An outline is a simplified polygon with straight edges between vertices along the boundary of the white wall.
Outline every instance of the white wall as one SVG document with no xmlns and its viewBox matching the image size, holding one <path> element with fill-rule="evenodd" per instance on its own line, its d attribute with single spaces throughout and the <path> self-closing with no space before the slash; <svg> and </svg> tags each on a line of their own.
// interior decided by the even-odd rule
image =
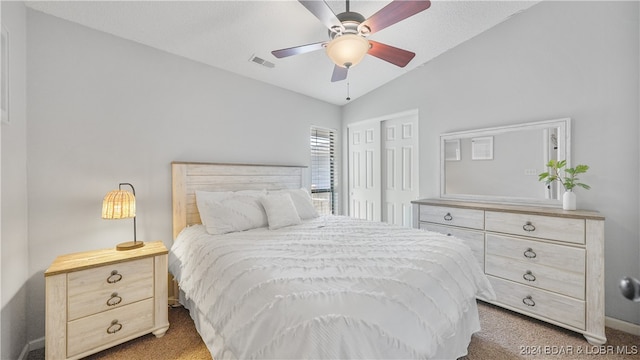
<svg viewBox="0 0 640 360">
<path fill-rule="evenodd" d="M 0 223 L 1 233 L 1 289 L 2 299 L 0 341 L 1 345 L 0 359 L 17 359 L 27 342 L 26 307 L 27 296 L 28 264 L 27 198 L 26 109 L 26 9 L 22 2 L 2 2 L 1 4 L 2 10 L 2 24 L 9 32 L 9 95 L 10 125 L 1 124 L 1 155 L 2 174 L 1 189 L 2 206 Z"/>
<path fill-rule="evenodd" d="M 92 249 L 109 248 L 132 238 L 132 222 L 128 220 L 107 221 L 100 218 L 101 202 L 104 195 L 122 182 L 130 182 L 136 187 L 138 239 L 145 241 L 162 240 L 169 247 L 171 243 L 171 192 L 170 161 L 185 161 L 295 164 L 309 165 L 309 129 L 311 125 L 340 129 L 340 109 L 335 106 L 169 54 L 34 11 L 28 10 L 28 161 L 30 272 L 28 333 L 31 340 L 44 336 L 44 286 L 43 273 L 56 255 Z"/>
<path fill-rule="evenodd" d="M 640 324 L 640 306 L 622 298 L 617 287 L 618 279 L 625 275 L 640 275 L 639 252 L 639 151 L 638 142 L 639 120 L 639 19 L 638 2 L 587 2 L 543 2 L 451 50 L 412 72 L 343 107 L 343 130 L 350 123 L 404 110 L 418 108 L 420 116 L 420 189 L 422 197 L 437 197 L 439 193 L 439 133 L 567 117 L 573 118 L 573 164 L 589 164 L 591 169 L 582 179 L 593 188 L 589 191 L 578 189 L 578 207 L 599 210 L 606 218 L 605 268 L 606 316 Z"/>
</svg>

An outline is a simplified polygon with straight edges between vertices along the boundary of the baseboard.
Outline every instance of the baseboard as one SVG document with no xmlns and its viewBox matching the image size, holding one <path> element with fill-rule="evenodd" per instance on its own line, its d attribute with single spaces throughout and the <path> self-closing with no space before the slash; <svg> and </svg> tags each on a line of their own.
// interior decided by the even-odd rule
<svg viewBox="0 0 640 360">
<path fill-rule="evenodd" d="M 618 330 L 623 331 L 640 337 L 640 325 L 613 318 L 609 317 L 605 317 L 605 326 Z"/>
<path fill-rule="evenodd" d="M 28 358 L 29 352 L 37 349 L 44 348 L 45 346 L 45 339 L 46 338 L 42 337 L 41 338 L 28 342 L 24 347 L 18 358 L 18 360 L 25 360 Z"/>
</svg>

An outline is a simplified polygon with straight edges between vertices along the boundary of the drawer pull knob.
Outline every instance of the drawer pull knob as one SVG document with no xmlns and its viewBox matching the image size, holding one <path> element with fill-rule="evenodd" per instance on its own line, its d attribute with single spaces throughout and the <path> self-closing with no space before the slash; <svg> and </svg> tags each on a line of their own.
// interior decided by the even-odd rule
<svg viewBox="0 0 640 360">
<path fill-rule="evenodd" d="M 118 273 L 118 271 L 117 270 L 113 270 L 111 273 L 111 275 L 107 278 L 107 282 L 111 284 L 119 282 L 121 279 L 122 281 L 122 275 Z"/>
<path fill-rule="evenodd" d="M 537 257 L 537 254 L 531 249 L 533 248 L 529 248 L 523 253 L 526 258 L 532 259 Z"/>
<path fill-rule="evenodd" d="M 121 303 L 122 301 L 122 297 L 118 296 L 118 294 L 119 293 L 116 292 L 112 293 L 110 298 L 106 301 L 107 306 L 115 306 Z"/>
<path fill-rule="evenodd" d="M 448 213 L 444 216 L 444 220 L 447 221 L 452 221 L 453 218 L 451 214 L 449 213 Z"/>
<path fill-rule="evenodd" d="M 523 298 L 522 302 L 526 305 L 531 307 L 535 306 L 535 302 L 532 298 L 531 296 L 526 296 L 528 297 Z"/>
<path fill-rule="evenodd" d="M 112 321 L 110 326 L 106 330 L 108 334 L 114 334 L 121 330 L 123 326 L 122 324 L 118 323 L 118 321 L 117 319 Z"/>
<path fill-rule="evenodd" d="M 530 270 L 527 270 L 523 277 L 526 281 L 533 282 L 536 280 L 535 274 L 534 276 Z"/>
<path fill-rule="evenodd" d="M 523 230 L 528 232 L 532 232 L 535 231 L 536 227 L 530 222 L 529 221 L 524 225 L 523 226 Z"/>
</svg>

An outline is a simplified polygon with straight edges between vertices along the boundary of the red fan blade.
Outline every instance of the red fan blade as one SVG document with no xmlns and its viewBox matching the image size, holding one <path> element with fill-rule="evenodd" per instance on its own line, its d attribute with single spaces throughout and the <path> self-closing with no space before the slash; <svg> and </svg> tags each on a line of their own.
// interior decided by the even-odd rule
<svg viewBox="0 0 640 360">
<path fill-rule="evenodd" d="M 375 41 L 369 40 L 370 46 L 368 53 L 369 54 L 376 57 L 400 67 L 404 67 L 415 57 L 415 53 L 405 50 L 381 43 Z"/>
<path fill-rule="evenodd" d="M 395 0 L 374 14 L 362 23 L 359 27 L 366 26 L 370 29 L 370 33 L 376 32 L 405 19 L 429 8 L 431 4 L 429 0 L 410 1 L 402 0 Z"/>
<path fill-rule="evenodd" d="M 326 27 L 330 29 L 336 27 L 343 28 L 342 24 L 325 1 L 313 0 L 306 1 L 302 0 L 298 1 L 306 8 L 323 23 Z"/>
<path fill-rule="evenodd" d="M 280 58 L 296 55 L 323 49 L 326 43 L 327 42 L 318 42 L 320 43 L 315 43 L 304 45 L 283 49 L 275 50 L 271 52 L 275 57 Z"/>
<path fill-rule="evenodd" d="M 348 72 L 348 68 L 344 68 L 337 65 L 335 65 L 334 68 L 331 80 L 331 82 L 335 82 L 345 80 L 347 77 Z"/>
</svg>

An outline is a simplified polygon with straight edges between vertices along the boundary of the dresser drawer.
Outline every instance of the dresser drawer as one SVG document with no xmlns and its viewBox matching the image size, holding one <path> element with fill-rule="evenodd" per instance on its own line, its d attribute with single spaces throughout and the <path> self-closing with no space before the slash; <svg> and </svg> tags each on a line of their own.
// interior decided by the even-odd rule
<svg viewBox="0 0 640 360">
<path fill-rule="evenodd" d="M 526 264 L 537 264 L 556 269 L 580 274 L 584 274 L 585 270 L 585 259 L 586 253 L 584 249 L 561 245 L 494 234 L 486 233 L 486 252 L 487 256 L 492 255 L 508 258 L 522 262 Z"/>
<path fill-rule="evenodd" d="M 80 354 L 100 346 L 105 345 L 150 329 L 154 326 L 154 306 L 153 299 L 148 299 L 142 301 L 69 322 L 67 327 L 68 337 L 67 356 L 69 357 Z"/>
<path fill-rule="evenodd" d="M 447 225 L 457 226 L 482 230 L 484 227 L 484 210 L 467 209 L 452 207 L 435 206 L 421 205 L 419 212 L 419 220 L 429 222 Z"/>
<path fill-rule="evenodd" d="M 562 323 L 583 330 L 585 329 L 585 302 L 561 295 L 500 279 L 492 276 L 488 276 L 490 282 L 497 296 L 497 302 L 508 307 L 514 308 L 520 311 L 548 319 L 549 320 Z"/>
<path fill-rule="evenodd" d="M 464 241 L 471 249 L 474 255 L 478 261 L 482 269 L 484 269 L 484 256 L 485 248 L 484 241 L 484 233 L 482 232 L 434 224 L 421 222 L 420 225 L 420 229 L 431 231 L 453 236 Z"/>
<path fill-rule="evenodd" d="M 98 267 L 90 269 L 68 273 L 68 319 L 73 320 L 103 311 L 122 306 L 144 299 L 152 297 L 154 292 L 153 265 L 154 258 L 145 258 L 137 260 Z"/>
<path fill-rule="evenodd" d="M 567 218 L 500 212 L 485 211 L 485 226 L 487 231 L 497 232 L 566 242 L 581 244 L 585 244 L 585 221 L 582 219 Z"/>
<path fill-rule="evenodd" d="M 582 300 L 585 300 L 585 277 L 584 272 L 581 273 L 571 272 L 560 269 L 499 256 L 487 254 L 486 259 L 485 270 L 486 274 L 517 282 L 521 284 L 555 292 Z"/>
</svg>

